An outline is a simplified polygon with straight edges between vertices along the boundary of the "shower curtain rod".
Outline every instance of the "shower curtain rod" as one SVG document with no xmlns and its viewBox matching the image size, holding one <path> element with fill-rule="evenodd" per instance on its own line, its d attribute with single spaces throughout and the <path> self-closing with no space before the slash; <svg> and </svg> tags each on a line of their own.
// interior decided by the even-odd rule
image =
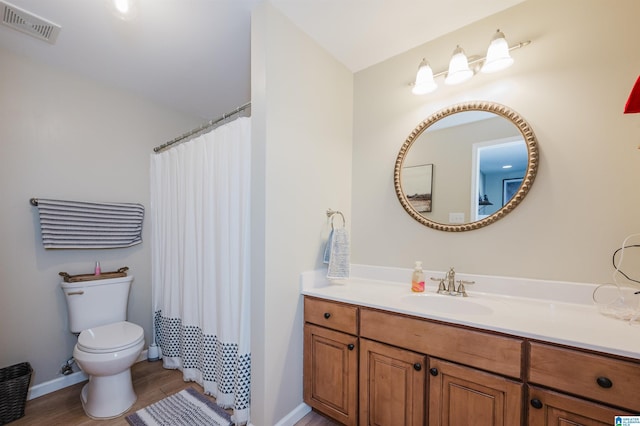
<svg viewBox="0 0 640 426">
<path fill-rule="evenodd" d="M 251 107 L 251 102 L 248 102 L 230 112 L 224 114 L 218 118 L 211 120 L 203 125 L 184 134 L 175 138 L 172 140 L 156 147 L 152 150 L 156 153 L 164 150 L 180 142 L 209 128 L 222 121 Z"/>
</svg>

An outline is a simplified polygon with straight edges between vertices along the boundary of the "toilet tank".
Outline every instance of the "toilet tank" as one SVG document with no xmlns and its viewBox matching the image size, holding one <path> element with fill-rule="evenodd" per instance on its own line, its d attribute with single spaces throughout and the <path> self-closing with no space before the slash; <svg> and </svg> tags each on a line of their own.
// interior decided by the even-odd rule
<svg viewBox="0 0 640 426">
<path fill-rule="evenodd" d="M 72 333 L 78 333 L 89 328 L 126 320 L 129 291 L 133 276 L 78 282 L 62 282 L 61 286 L 65 295 L 68 310 L 69 328 Z"/>
</svg>

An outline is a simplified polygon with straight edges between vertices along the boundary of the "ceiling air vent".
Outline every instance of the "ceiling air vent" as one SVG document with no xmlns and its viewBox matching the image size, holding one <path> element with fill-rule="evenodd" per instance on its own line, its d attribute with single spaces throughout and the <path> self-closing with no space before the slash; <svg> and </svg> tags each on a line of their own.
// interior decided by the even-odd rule
<svg viewBox="0 0 640 426">
<path fill-rule="evenodd" d="M 50 43 L 54 44 L 61 28 L 60 26 L 6 2 L 0 0 L 0 10 L 2 13 L 2 24 Z"/>
</svg>

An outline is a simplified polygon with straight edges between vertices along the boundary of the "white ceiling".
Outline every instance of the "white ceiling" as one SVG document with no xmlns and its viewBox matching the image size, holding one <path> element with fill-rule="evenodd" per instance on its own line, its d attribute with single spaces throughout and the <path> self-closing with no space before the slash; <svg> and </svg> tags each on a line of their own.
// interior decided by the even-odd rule
<svg viewBox="0 0 640 426">
<path fill-rule="evenodd" d="M 122 21 L 111 13 L 106 0 L 8 0 L 9 3 L 61 26 L 61 30 L 54 45 L 0 25 L 0 47 L 89 78 L 111 86 L 136 93 L 157 102 L 208 120 L 216 117 L 248 101 L 250 97 L 250 11 L 260 2 L 270 1 L 300 28 L 352 71 L 356 72 L 480 19 L 512 6 L 524 0 L 244 0 L 138 0 L 138 13 L 134 20 Z"/>
</svg>

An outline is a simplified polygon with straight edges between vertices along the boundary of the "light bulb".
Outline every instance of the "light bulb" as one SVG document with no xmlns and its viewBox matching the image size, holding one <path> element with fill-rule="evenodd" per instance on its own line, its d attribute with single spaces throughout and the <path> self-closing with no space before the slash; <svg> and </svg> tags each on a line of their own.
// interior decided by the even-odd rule
<svg viewBox="0 0 640 426">
<path fill-rule="evenodd" d="M 452 57 L 449 64 L 449 68 L 445 80 L 445 84 L 452 85 L 458 84 L 468 80 L 473 76 L 473 71 L 469 67 L 468 61 L 463 49 L 459 46 L 457 46 L 453 53 Z"/>
<path fill-rule="evenodd" d="M 486 58 L 480 72 L 487 73 L 493 73 L 507 68 L 512 65 L 514 61 L 510 54 L 508 44 L 504 35 L 500 30 L 497 30 L 493 37 L 487 52 Z"/>
<path fill-rule="evenodd" d="M 433 92 L 437 89 L 437 85 L 434 80 L 433 72 L 428 62 L 424 58 L 420 64 L 417 73 L 415 83 L 412 89 L 412 93 L 417 95 L 421 95 Z"/>
</svg>

